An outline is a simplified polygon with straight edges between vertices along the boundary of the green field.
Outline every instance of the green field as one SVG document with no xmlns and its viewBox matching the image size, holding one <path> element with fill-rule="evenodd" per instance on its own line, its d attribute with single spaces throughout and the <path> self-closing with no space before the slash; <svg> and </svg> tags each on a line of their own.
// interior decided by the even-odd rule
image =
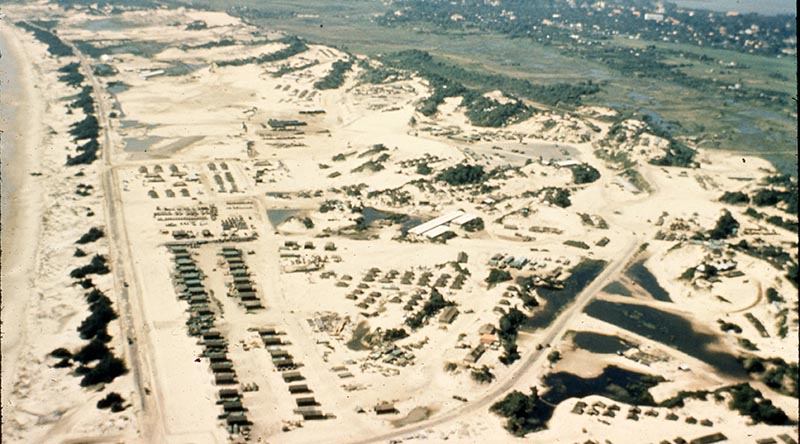
<svg viewBox="0 0 800 444">
<path fill-rule="evenodd" d="M 303 37 L 311 41 L 338 47 L 354 53 L 372 55 L 408 49 L 422 49 L 468 68 L 486 70 L 539 83 L 550 83 L 589 80 L 604 82 L 603 92 L 587 99 L 587 104 L 607 105 L 636 114 L 646 114 L 667 125 L 676 135 L 696 138 L 698 146 L 732 151 L 761 156 L 769 160 L 782 172 L 797 175 L 796 57 L 774 58 L 721 50 L 659 42 L 649 42 L 619 38 L 612 43 L 622 47 L 641 48 L 653 44 L 672 53 L 664 62 L 691 65 L 679 68 L 692 78 L 707 79 L 714 78 L 729 84 L 739 83 L 743 88 L 767 89 L 786 94 L 791 107 L 769 105 L 730 99 L 714 91 L 707 92 L 652 78 L 632 78 L 601 64 L 575 56 L 567 55 L 559 48 L 485 32 L 438 32 L 425 22 L 402 28 L 389 28 L 378 25 L 374 19 L 388 11 L 383 2 L 368 0 L 343 0 L 334 4 L 320 0 L 274 1 L 267 3 L 245 0 L 236 3 L 262 12 L 261 16 L 248 19 L 252 23 Z M 205 0 L 192 3 L 218 9 L 227 9 L 229 4 L 220 0 Z M 681 57 L 685 55 L 704 55 L 715 59 L 709 63 L 695 57 Z"/>
</svg>

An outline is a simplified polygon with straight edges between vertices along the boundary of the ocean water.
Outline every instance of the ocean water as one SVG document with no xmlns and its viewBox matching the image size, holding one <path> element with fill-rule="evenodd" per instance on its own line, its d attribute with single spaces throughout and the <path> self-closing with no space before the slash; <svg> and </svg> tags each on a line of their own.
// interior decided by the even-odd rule
<svg viewBox="0 0 800 444">
<path fill-rule="evenodd" d="M 732 11 L 736 11 L 742 13 L 757 13 L 765 15 L 772 15 L 787 14 L 796 15 L 797 8 L 794 0 L 761 0 L 757 1 L 747 0 L 671 0 L 671 2 L 683 7 L 723 12 Z"/>
<path fill-rule="evenodd" d="M 14 118 L 16 114 L 16 107 L 11 103 L 17 94 L 15 90 L 17 71 L 17 66 L 4 38 L 0 37 L 0 214 L 2 214 L 2 224 L 6 225 L 8 202 L 14 190 L 14 185 L 10 180 L 10 176 L 6 173 L 13 166 L 9 164 L 14 154 L 14 140 L 16 136 L 14 129 Z"/>
</svg>

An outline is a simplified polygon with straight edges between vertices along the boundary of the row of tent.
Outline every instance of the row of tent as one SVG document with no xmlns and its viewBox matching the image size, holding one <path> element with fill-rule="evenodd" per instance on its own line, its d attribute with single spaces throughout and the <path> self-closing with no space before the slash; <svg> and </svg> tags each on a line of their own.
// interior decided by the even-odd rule
<svg viewBox="0 0 800 444">
<path fill-rule="evenodd" d="M 233 363 L 228 356 L 228 343 L 222 334 L 214 328 L 216 314 L 212 309 L 210 297 L 202 282 L 205 277 L 204 273 L 199 269 L 190 251 L 184 247 L 173 247 L 171 251 L 173 255 L 176 269 L 175 282 L 179 299 L 186 300 L 189 304 L 189 319 L 187 323 L 189 336 L 198 337 L 198 344 L 203 347 L 202 356 L 208 359 L 209 366 L 214 376 L 214 383 L 219 386 L 226 386 L 233 385 L 238 383 Z M 223 411 L 218 417 L 226 421 L 228 431 L 232 434 L 248 433 L 250 423 L 239 395 L 234 400 L 229 397 L 231 390 L 238 393 L 235 389 L 224 389 L 220 393 Z M 221 397 L 224 392 L 226 397 Z"/>
<path fill-rule="evenodd" d="M 289 392 L 294 395 L 304 395 L 295 397 L 296 407 L 293 412 L 302 416 L 304 420 L 313 420 L 326 419 L 327 415 L 322 412 L 319 408 L 319 404 L 314 396 L 307 395 L 312 392 L 306 384 L 291 384 L 306 380 L 300 371 L 296 370 L 299 364 L 295 362 L 293 357 L 287 350 L 281 347 L 286 345 L 277 331 L 273 328 L 264 328 L 258 330 L 266 349 L 270 354 L 272 362 L 276 370 L 281 372 L 282 379 L 288 384 Z"/>
<path fill-rule="evenodd" d="M 233 280 L 229 294 L 229 296 L 238 298 L 240 304 L 248 311 L 256 310 L 264 308 L 258 296 L 248 268 L 244 261 L 243 255 L 240 249 L 233 247 L 223 247 L 220 254 L 225 260 Z"/>
</svg>

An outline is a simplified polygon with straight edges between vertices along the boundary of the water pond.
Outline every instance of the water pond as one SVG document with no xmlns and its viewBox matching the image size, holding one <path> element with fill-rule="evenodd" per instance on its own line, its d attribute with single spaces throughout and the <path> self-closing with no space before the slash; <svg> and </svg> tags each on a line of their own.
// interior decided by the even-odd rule
<svg viewBox="0 0 800 444">
<path fill-rule="evenodd" d="M 613 281 L 605 287 L 603 289 L 604 292 L 615 295 L 630 297 L 633 296 L 631 292 L 625 285 L 618 281 Z"/>
<path fill-rule="evenodd" d="M 536 290 L 540 298 L 546 301 L 543 308 L 540 309 L 525 321 L 523 327 L 527 329 L 538 329 L 548 327 L 559 313 L 568 305 L 572 303 L 577 295 L 602 272 L 606 264 L 605 261 L 587 259 L 577 265 L 573 268 L 571 276 L 565 281 L 563 289 L 556 289 L 540 287 Z"/>
<path fill-rule="evenodd" d="M 573 334 L 572 341 L 577 347 L 593 353 L 604 354 L 615 354 L 637 346 L 616 336 L 607 335 L 593 332 L 580 331 Z"/>
<path fill-rule="evenodd" d="M 626 272 L 626 274 L 649 293 L 655 300 L 666 302 L 672 302 L 668 292 L 659 284 L 655 276 L 648 270 L 644 264 L 644 259 L 642 259 L 633 264 Z"/>
<path fill-rule="evenodd" d="M 595 300 L 588 305 L 584 311 L 590 316 L 612 324 L 668 346 L 674 348 L 709 364 L 725 375 L 738 377 L 744 374 L 741 366 L 733 355 L 711 349 L 719 340 L 716 335 L 696 331 L 690 321 L 681 316 L 644 305 Z"/>
<path fill-rule="evenodd" d="M 142 138 L 136 138 L 130 137 L 124 139 L 125 143 L 124 151 L 129 152 L 144 152 L 148 150 L 152 145 L 164 139 L 158 136 L 147 136 Z"/>
</svg>

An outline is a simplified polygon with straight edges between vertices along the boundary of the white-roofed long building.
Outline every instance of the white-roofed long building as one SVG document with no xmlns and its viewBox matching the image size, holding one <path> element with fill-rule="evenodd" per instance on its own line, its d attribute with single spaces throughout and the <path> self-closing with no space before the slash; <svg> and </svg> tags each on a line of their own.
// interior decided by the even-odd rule
<svg viewBox="0 0 800 444">
<path fill-rule="evenodd" d="M 450 222 L 466 214 L 463 211 L 457 210 L 438 217 L 412 228 L 409 231 L 410 234 L 420 235 L 424 234 L 428 231 Z"/>
</svg>

